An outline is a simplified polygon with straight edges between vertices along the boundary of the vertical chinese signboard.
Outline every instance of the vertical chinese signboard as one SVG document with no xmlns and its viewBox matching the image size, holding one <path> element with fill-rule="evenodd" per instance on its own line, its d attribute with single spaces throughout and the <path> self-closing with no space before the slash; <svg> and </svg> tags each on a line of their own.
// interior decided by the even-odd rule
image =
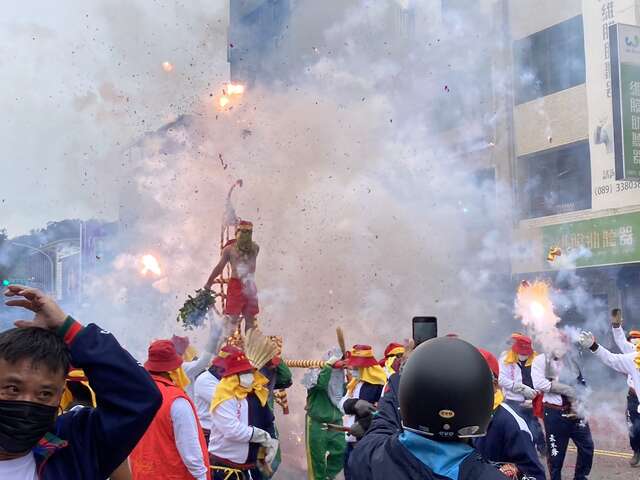
<svg viewBox="0 0 640 480">
<path fill-rule="evenodd" d="M 611 67 L 611 77 L 613 110 L 615 173 L 617 180 L 640 180 L 640 27 L 621 24 L 613 24 L 609 28 Z"/>
<path fill-rule="evenodd" d="M 589 126 L 588 134 L 590 146 L 592 185 L 592 210 L 594 211 L 640 205 L 640 181 L 631 179 L 617 181 L 614 154 L 614 130 L 619 130 L 613 119 L 613 93 L 614 85 L 611 64 L 611 50 L 615 48 L 609 37 L 611 24 L 638 24 L 640 9 L 636 8 L 638 4 L 637 0 L 583 0 L 582 7 L 584 30 L 586 70 L 586 83 Z"/>
</svg>

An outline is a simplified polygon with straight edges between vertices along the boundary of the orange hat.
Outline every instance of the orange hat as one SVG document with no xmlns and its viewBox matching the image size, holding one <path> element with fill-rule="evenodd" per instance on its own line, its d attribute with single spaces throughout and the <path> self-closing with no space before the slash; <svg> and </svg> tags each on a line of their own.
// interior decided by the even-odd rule
<svg viewBox="0 0 640 480">
<path fill-rule="evenodd" d="M 148 371 L 165 372 L 169 372 L 175 370 L 181 366 L 183 362 L 183 360 L 178 354 L 174 345 L 171 340 L 158 340 L 151 343 L 148 350 L 148 358 L 144 365 L 144 366 Z"/>
<path fill-rule="evenodd" d="M 183 355 L 190 343 L 189 337 L 185 336 L 178 336 L 174 334 L 171 339 L 171 340 L 175 347 L 176 351 L 179 355 Z"/>
<path fill-rule="evenodd" d="M 512 337 L 513 340 L 512 349 L 513 352 L 519 355 L 529 355 L 533 354 L 532 339 L 524 335 L 518 334 L 513 334 Z"/>
<path fill-rule="evenodd" d="M 252 372 L 254 369 L 253 367 L 247 358 L 244 352 L 240 351 L 235 351 L 237 352 L 230 353 L 225 360 L 225 364 L 224 368 L 223 377 L 228 377 L 237 374 Z"/>
<path fill-rule="evenodd" d="M 240 230 L 251 231 L 253 230 L 253 225 L 251 222 L 242 220 L 244 221 L 242 221 L 239 222 L 236 228 L 236 230 Z"/>
<path fill-rule="evenodd" d="M 498 361 L 494 355 L 490 352 L 481 348 L 478 348 L 479 352 L 481 353 L 488 365 L 496 380 L 499 376 L 499 365 Z"/>
<path fill-rule="evenodd" d="M 240 349 L 232 345 L 227 344 L 222 347 L 217 356 L 213 359 L 212 364 L 213 366 L 224 369 L 225 368 L 226 360 L 231 354 L 238 352 L 242 352 Z"/>
<path fill-rule="evenodd" d="M 346 359 L 346 366 L 352 368 L 365 368 L 378 365 L 378 363 L 374 357 L 372 347 L 368 345 L 354 345 L 352 349 Z"/>
<path fill-rule="evenodd" d="M 401 355 L 405 353 L 405 348 L 402 344 L 393 342 L 386 347 L 384 354 L 385 358 L 391 356 L 396 356 Z"/>
</svg>

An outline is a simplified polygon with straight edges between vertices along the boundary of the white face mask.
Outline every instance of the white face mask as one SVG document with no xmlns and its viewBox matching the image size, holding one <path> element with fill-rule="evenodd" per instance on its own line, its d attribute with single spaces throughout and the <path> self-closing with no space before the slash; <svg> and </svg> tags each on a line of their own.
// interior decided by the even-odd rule
<svg viewBox="0 0 640 480">
<path fill-rule="evenodd" d="M 631 340 L 630 338 L 630 343 L 632 343 L 634 345 L 638 345 L 640 342 L 640 338 L 632 338 Z"/>
<path fill-rule="evenodd" d="M 528 359 L 529 358 L 528 355 L 518 355 L 518 359 L 521 361 L 524 361 Z"/>
<path fill-rule="evenodd" d="M 251 388 L 253 384 L 254 377 L 253 373 L 244 373 L 239 375 L 239 382 L 241 386 L 247 389 Z"/>
</svg>

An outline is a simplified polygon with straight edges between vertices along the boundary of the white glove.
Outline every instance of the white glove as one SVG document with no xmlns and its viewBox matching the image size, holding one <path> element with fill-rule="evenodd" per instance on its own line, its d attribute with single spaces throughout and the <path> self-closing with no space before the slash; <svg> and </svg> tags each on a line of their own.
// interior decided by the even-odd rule
<svg viewBox="0 0 640 480">
<path fill-rule="evenodd" d="M 272 438 L 269 433 L 257 427 L 253 427 L 253 432 L 250 439 L 250 443 L 258 443 L 266 447 L 268 443 Z"/>
<path fill-rule="evenodd" d="M 576 398 L 576 394 L 574 388 L 570 386 L 556 381 L 552 381 L 550 391 L 551 393 L 555 393 L 566 396 L 572 398 Z"/>
<path fill-rule="evenodd" d="M 264 446 L 266 451 L 265 454 L 265 460 L 264 458 L 265 463 L 270 465 L 275 458 L 278 450 L 279 445 L 279 441 L 275 438 L 271 438 Z"/>
<path fill-rule="evenodd" d="M 586 349 L 592 347 L 595 342 L 595 338 L 593 334 L 590 332 L 586 331 L 582 331 L 579 335 L 578 340 L 579 345 Z"/>
<path fill-rule="evenodd" d="M 531 400 L 537 395 L 537 391 L 530 387 L 526 385 L 521 383 L 516 383 L 513 390 L 516 393 L 522 394 L 526 399 Z"/>
</svg>

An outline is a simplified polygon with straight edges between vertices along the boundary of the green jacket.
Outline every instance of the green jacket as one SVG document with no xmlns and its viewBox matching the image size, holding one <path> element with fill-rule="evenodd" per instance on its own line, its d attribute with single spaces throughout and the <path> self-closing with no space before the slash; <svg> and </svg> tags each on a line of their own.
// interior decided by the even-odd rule
<svg viewBox="0 0 640 480">
<path fill-rule="evenodd" d="M 332 374 L 334 369 L 329 365 L 325 365 L 320 372 L 316 385 L 308 390 L 306 411 L 308 415 L 314 420 L 325 423 L 333 423 L 342 424 L 342 420 L 343 414 L 332 402 L 329 396 L 328 389 Z M 344 382 L 343 384 L 343 392 L 344 390 Z"/>
</svg>

